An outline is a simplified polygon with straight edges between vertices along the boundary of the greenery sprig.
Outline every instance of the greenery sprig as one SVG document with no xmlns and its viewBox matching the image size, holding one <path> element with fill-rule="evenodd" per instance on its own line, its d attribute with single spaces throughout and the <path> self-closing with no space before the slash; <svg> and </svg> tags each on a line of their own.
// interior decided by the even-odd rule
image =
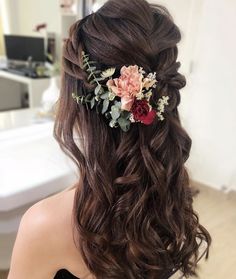
<svg viewBox="0 0 236 279">
<path fill-rule="evenodd" d="M 77 103 L 86 104 L 87 109 L 89 104 L 91 109 L 96 105 L 96 112 L 104 114 L 107 119 L 109 119 L 109 127 L 119 127 L 124 131 L 128 131 L 132 122 L 141 122 L 147 125 L 151 124 L 155 117 L 157 115 L 160 120 L 164 119 L 163 114 L 165 105 L 168 105 L 169 96 L 164 96 L 152 107 L 149 102 L 150 97 L 152 96 L 152 92 L 151 88 L 156 88 L 156 74 L 152 73 L 146 74 L 141 67 L 139 69 L 137 65 L 127 67 L 123 66 L 121 71 L 127 71 L 127 75 L 133 75 L 132 77 L 137 79 L 140 84 L 140 92 L 136 92 L 136 96 L 134 99 L 134 107 L 125 107 L 125 103 L 122 103 L 122 95 L 121 97 L 116 94 L 118 89 L 114 81 L 120 80 L 111 78 L 117 69 L 113 67 L 102 71 L 96 67 L 97 62 L 89 60 L 89 55 L 82 51 L 82 69 L 88 74 L 87 81 L 89 84 L 94 85 L 94 89 L 85 96 L 80 96 L 75 93 L 72 93 L 72 97 Z M 104 84 L 99 83 L 105 79 L 110 79 Z M 122 83 L 124 82 L 123 78 L 127 78 L 126 76 L 122 76 Z M 126 90 L 124 94 L 128 94 Z M 127 86 L 129 84 L 127 80 Z"/>
<path fill-rule="evenodd" d="M 112 76 L 115 72 L 115 68 L 110 68 L 103 71 L 97 69 L 96 65 L 96 61 L 89 61 L 89 55 L 82 51 L 82 67 L 88 74 L 87 81 L 92 85 L 97 84 L 94 90 L 94 94 L 89 93 L 87 96 L 79 96 L 73 92 L 72 95 L 73 99 L 78 103 L 84 104 L 88 107 L 89 103 L 91 109 L 96 105 L 97 112 L 99 113 L 99 108 L 102 103 L 102 109 L 100 112 L 105 115 L 106 118 L 111 118 L 109 124 L 111 127 L 115 127 L 119 124 L 123 130 L 128 130 L 126 129 L 130 127 L 124 127 L 131 123 L 127 120 L 130 113 L 121 110 L 121 102 L 115 100 L 114 104 L 111 107 L 111 112 L 108 112 L 109 105 L 110 101 L 114 101 L 115 95 L 106 88 L 108 87 L 103 85 L 99 82 Z"/>
</svg>

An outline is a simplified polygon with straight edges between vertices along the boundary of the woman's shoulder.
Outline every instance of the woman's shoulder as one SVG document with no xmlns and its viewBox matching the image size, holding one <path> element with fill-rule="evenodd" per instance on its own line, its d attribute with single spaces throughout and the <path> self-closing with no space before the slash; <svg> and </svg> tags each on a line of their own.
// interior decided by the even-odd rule
<svg viewBox="0 0 236 279">
<path fill-rule="evenodd" d="M 72 212 L 75 189 L 71 189 L 73 190 L 63 191 L 43 199 L 37 202 L 30 207 L 27 210 L 22 217 L 21 221 L 25 227 L 29 226 L 32 231 L 32 228 L 48 236 L 45 240 L 45 244 L 50 237 L 52 236 L 55 242 L 58 237 L 58 245 L 62 244 L 62 240 L 65 239 L 65 233 L 67 237 L 69 236 L 68 231 L 72 230 L 71 224 Z"/>
<path fill-rule="evenodd" d="M 73 214 L 69 212 L 73 205 L 73 192 L 64 192 L 47 198 L 40 201 L 31 206 L 24 214 L 21 219 L 13 249 L 11 259 L 11 264 L 8 278 L 23 278 L 23 274 L 27 278 L 52 278 L 57 271 L 63 268 L 70 269 L 69 255 L 73 249 L 72 231 L 72 227 L 69 220 L 66 220 Z"/>
<path fill-rule="evenodd" d="M 75 189 L 65 190 L 63 191 L 43 199 L 37 202 L 30 207 L 23 215 L 22 219 L 27 219 L 31 223 L 35 223 L 36 226 L 39 222 L 41 227 L 45 228 L 43 229 L 48 231 L 48 233 L 55 231 L 55 226 L 57 227 L 66 224 L 62 223 L 69 220 L 67 219 L 72 217 L 72 212 Z"/>
</svg>

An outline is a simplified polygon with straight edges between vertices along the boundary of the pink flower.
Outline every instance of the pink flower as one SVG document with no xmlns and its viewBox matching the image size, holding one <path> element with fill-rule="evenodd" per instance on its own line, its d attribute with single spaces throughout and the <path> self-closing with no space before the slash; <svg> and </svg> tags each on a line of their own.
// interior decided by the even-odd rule
<svg viewBox="0 0 236 279">
<path fill-rule="evenodd" d="M 133 65 L 135 66 L 128 66 L 130 67 L 123 66 L 120 71 L 121 75 L 119 78 L 111 79 L 108 80 L 106 84 L 110 90 L 118 96 L 121 97 L 121 109 L 125 110 L 130 111 L 131 108 L 133 104 L 135 97 L 142 89 L 142 82 L 143 76 L 139 71 L 139 69 L 137 65 Z"/>
</svg>

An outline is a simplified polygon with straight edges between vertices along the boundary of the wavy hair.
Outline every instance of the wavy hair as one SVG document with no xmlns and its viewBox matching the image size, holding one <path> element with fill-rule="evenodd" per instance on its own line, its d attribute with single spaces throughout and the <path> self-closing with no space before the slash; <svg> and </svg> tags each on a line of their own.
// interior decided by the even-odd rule
<svg viewBox="0 0 236 279">
<path fill-rule="evenodd" d="M 64 45 L 62 60 L 62 84 L 54 129 L 54 135 L 64 152 L 72 158 L 76 164 L 80 178 L 76 186 L 73 211 L 74 229 L 74 241 L 91 273 L 98 279 L 123 279 L 152 278 L 165 279 L 179 269 L 186 277 L 196 274 L 198 260 L 205 254 L 207 260 L 211 241 L 210 233 L 199 222 L 198 214 L 193 210 L 193 194 L 185 164 L 191 150 L 191 139 L 181 124 L 177 107 L 180 102 L 179 90 L 186 85 L 185 77 L 178 72 L 181 63 L 177 61 L 178 50 L 177 44 L 181 39 L 181 34 L 167 9 L 160 5 L 154 5 L 142 0 L 109 0 L 97 11 L 76 22 L 70 27 L 69 36 Z M 118 128 L 110 128 L 104 116 L 81 104 L 77 104 L 71 97 L 71 93 L 75 92 L 79 95 L 86 95 L 91 86 L 87 80 L 88 76 L 82 67 L 81 54 L 82 50 L 89 54 L 92 60 L 96 61 L 101 70 L 112 66 L 119 69 L 124 65 L 138 65 L 148 72 L 156 72 L 158 82 L 152 96 L 154 102 L 163 95 L 169 95 L 169 104 L 165 110 L 165 121 L 155 120 L 150 126 L 132 122 L 129 132 L 125 132 Z M 200 246 L 203 241 L 207 244 L 203 254 L 199 257 Z"/>
</svg>

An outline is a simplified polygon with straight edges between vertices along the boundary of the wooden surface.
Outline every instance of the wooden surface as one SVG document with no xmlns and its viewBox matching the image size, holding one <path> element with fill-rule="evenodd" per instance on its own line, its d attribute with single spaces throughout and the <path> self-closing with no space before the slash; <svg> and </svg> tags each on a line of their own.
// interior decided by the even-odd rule
<svg viewBox="0 0 236 279">
<path fill-rule="evenodd" d="M 236 279 L 236 205 L 236 192 L 230 192 L 226 194 L 221 191 L 214 190 L 214 189 L 197 184 L 194 186 L 200 190 L 200 192 L 194 200 L 194 209 L 198 212 L 200 219 L 200 223 L 206 227 L 212 236 L 212 244 L 211 246 L 208 260 L 202 259 L 199 264 L 199 279 Z"/>
</svg>

